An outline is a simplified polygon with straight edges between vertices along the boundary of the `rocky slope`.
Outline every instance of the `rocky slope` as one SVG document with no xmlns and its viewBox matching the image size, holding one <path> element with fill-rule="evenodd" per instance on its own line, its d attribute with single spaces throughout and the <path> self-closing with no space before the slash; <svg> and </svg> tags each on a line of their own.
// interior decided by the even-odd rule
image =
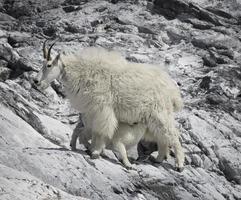
<svg viewBox="0 0 241 200">
<path fill-rule="evenodd" d="M 109 1 L 99 0 L 50 0 L 46 1 L 34 0 L 0 0 L 0 145 L 0 200 L 27 199 L 55 200 L 60 199 L 161 199 L 165 200 L 184 199 L 236 200 L 241 199 L 241 62 L 241 5 L 239 0 L 198 0 L 157 0 L 153 1 L 137 0 L 113 0 Z M 92 161 L 80 145 L 76 153 L 69 150 L 70 137 L 78 122 L 79 114 L 71 108 L 62 91 L 59 82 L 53 83 L 51 88 L 42 93 L 32 88 L 31 79 L 41 67 L 42 58 L 41 45 L 45 38 L 58 40 L 54 51 L 70 51 L 87 46 L 99 46 L 120 51 L 129 60 L 135 62 L 143 62 L 159 64 L 165 67 L 180 86 L 185 103 L 185 109 L 176 117 L 181 131 L 181 137 L 186 156 L 185 170 L 180 174 L 173 169 L 173 158 L 160 164 L 155 164 L 148 161 L 135 163 L 137 170 L 126 170 L 115 157 L 111 151 L 106 151 L 107 157 Z M 131 157 L 137 158 L 134 149 Z"/>
</svg>

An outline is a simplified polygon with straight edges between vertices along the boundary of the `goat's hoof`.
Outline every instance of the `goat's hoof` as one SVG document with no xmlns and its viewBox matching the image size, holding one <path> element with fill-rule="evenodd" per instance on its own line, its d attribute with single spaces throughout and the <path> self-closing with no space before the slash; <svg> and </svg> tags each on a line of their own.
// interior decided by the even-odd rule
<svg viewBox="0 0 241 200">
<path fill-rule="evenodd" d="M 154 163 L 161 164 L 162 163 L 164 159 L 159 157 L 156 158 L 152 156 L 150 156 L 149 160 Z"/>
<path fill-rule="evenodd" d="M 128 170 L 136 170 L 136 169 L 133 165 L 129 165 L 124 167 Z"/>
<path fill-rule="evenodd" d="M 149 160 L 153 163 L 157 163 L 157 161 L 155 157 L 151 155 L 149 158 Z"/>
<path fill-rule="evenodd" d="M 101 156 L 98 154 L 92 153 L 91 155 L 91 159 L 97 159 Z"/>
<path fill-rule="evenodd" d="M 72 145 L 70 142 L 70 146 L 72 151 L 76 151 L 77 150 L 75 145 Z"/>
<path fill-rule="evenodd" d="M 164 156 L 163 160 L 168 160 L 169 159 L 169 155 L 165 155 L 167 156 Z"/>
<path fill-rule="evenodd" d="M 91 156 L 91 152 L 90 149 L 86 149 L 85 152 L 89 155 Z"/>
<path fill-rule="evenodd" d="M 148 161 L 150 156 L 146 155 L 142 156 L 139 156 L 136 161 L 141 162 L 143 162 Z"/>
<path fill-rule="evenodd" d="M 73 151 L 78 151 L 76 150 L 78 149 L 74 148 L 71 147 L 72 152 Z"/>
<path fill-rule="evenodd" d="M 176 167 L 176 171 L 178 172 L 182 172 L 184 169 L 184 167 Z"/>
</svg>

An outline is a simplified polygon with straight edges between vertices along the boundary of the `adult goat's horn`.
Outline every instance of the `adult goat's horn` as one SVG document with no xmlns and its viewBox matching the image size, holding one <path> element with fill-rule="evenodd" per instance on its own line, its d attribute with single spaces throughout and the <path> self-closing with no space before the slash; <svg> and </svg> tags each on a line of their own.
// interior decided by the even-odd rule
<svg viewBox="0 0 241 200">
<path fill-rule="evenodd" d="M 46 60 L 47 58 L 48 51 L 46 47 L 46 42 L 49 40 L 46 39 L 43 43 L 43 55 Z"/>
<path fill-rule="evenodd" d="M 56 42 L 54 42 L 50 47 L 48 50 L 47 58 L 48 62 L 51 58 L 51 50 L 53 46 L 54 46 Z"/>
</svg>

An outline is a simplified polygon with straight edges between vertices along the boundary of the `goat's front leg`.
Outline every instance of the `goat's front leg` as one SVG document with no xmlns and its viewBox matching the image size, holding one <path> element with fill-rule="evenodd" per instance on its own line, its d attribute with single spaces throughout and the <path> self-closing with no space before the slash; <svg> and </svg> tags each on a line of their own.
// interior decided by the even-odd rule
<svg viewBox="0 0 241 200">
<path fill-rule="evenodd" d="M 77 126 L 74 130 L 72 134 L 70 145 L 72 151 L 75 151 L 76 149 L 76 144 L 77 138 L 81 137 L 81 135 L 83 131 L 82 132 L 83 127 L 79 127 L 77 124 Z"/>
<path fill-rule="evenodd" d="M 71 139 L 70 145 L 71 149 L 71 150 L 75 151 L 76 149 L 76 144 L 77 138 L 80 138 L 82 134 L 83 130 L 83 123 L 80 121 L 79 121 L 72 134 Z"/>
<path fill-rule="evenodd" d="M 118 126 L 118 122 L 115 116 L 113 109 L 110 107 L 106 106 L 94 113 L 92 120 L 92 123 L 88 123 L 93 125 L 91 127 L 92 137 L 91 150 L 92 154 L 92 158 L 98 158 L 100 154 L 104 149 L 107 141 L 112 139 L 116 128 Z"/>
<path fill-rule="evenodd" d="M 86 127 L 83 127 L 79 128 L 75 130 L 74 131 L 72 135 L 71 141 L 70 144 L 72 150 L 75 151 L 76 151 L 76 143 L 78 137 L 79 140 L 79 144 L 83 144 L 87 150 L 88 149 L 90 148 L 90 144 L 89 141 L 91 138 L 91 134 L 90 130 L 85 128 Z"/>
<path fill-rule="evenodd" d="M 91 130 L 83 127 L 83 128 L 79 135 L 79 144 L 83 144 L 88 151 L 90 149 L 90 145 L 89 140 L 91 139 L 92 135 Z"/>
<path fill-rule="evenodd" d="M 70 146 L 72 151 L 76 151 L 76 143 L 78 136 L 79 138 L 79 133 L 76 131 L 74 131 L 71 138 Z"/>
<path fill-rule="evenodd" d="M 128 158 L 127 153 L 125 146 L 122 142 L 118 141 L 117 142 L 113 142 L 113 148 L 120 154 L 122 161 L 124 165 L 127 169 L 134 169 L 134 168 L 130 162 Z"/>
<path fill-rule="evenodd" d="M 92 159 L 96 159 L 99 158 L 100 155 L 103 151 L 106 145 L 106 139 L 107 141 L 106 137 L 95 134 L 97 133 L 92 133 L 91 148 L 91 157 Z"/>
</svg>

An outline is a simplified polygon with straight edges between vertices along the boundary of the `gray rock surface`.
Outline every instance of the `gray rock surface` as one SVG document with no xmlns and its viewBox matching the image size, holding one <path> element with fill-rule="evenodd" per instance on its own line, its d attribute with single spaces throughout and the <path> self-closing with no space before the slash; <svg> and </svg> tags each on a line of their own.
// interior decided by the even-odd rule
<svg viewBox="0 0 241 200">
<path fill-rule="evenodd" d="M 69 199 L 156 199 L 170 200 L 183 199 L 237 200 L 241 198 L 241 43 L 241 6 L 240 1 L 194 0 L 160 0 L 150 1 L 144 0 L 106 1 L 102 0 L 40 1 L 26 1 L 13 0 L 9 1 L 0 1 L 0 148 L 0 200 L 28 199 L 40 199 L 50 200 Z M 137 170 L 126 170 L 110 150 L 105 150 L 106 157 L 92 161 L 80 144 L 77 152 L 70 151 L 69 145 L 71 134 L 78 123 L 79 113 L 71 108 L 58 82 L 53 83 L 45 92 L 38 92 L 32 85 L 32 79 L 42 64 L 41 44 L 45 38 L 58 41 L 54 50 L 70 52 L 88 46 L 99 46 L 120 51 L 129 60 L 135 62 L 143 62 L 159 64 L 167 70 L 180 86 L 185 104 L 185 109 L 176 116 L 186 157 L 185 171 L 179 173 L 174 170 L 174 157 L 158 165 L 149 161 L 134 162 Z M 135 147 L 130 154 L 133 158 L 137 157 Z"/>
</svg>

